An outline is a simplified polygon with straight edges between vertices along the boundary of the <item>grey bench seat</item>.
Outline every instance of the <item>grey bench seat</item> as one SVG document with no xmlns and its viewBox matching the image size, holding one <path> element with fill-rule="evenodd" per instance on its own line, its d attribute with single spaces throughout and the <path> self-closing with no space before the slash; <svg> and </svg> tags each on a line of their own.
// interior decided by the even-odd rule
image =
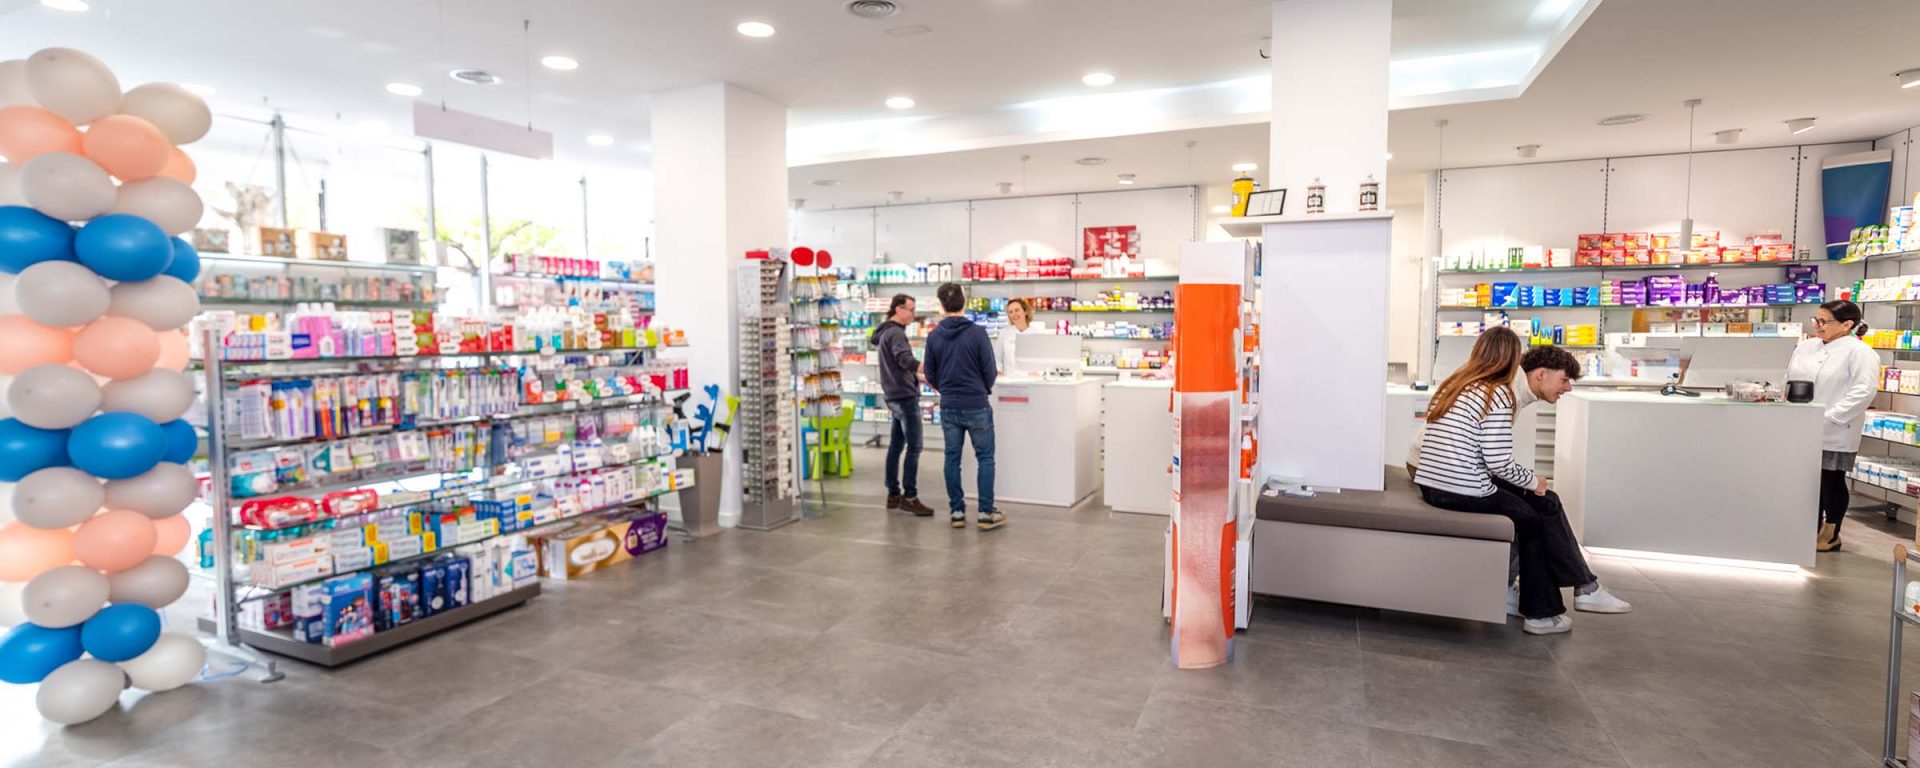
<svg viewBox="0 0 1920 768">
<path fill-rule="evenodd" d="M 1384 491 L 1344 491 L 1337 493 L 1322 493 L 1311 499 L 1262 496 L 1256 505 L 1257 519 L 1283 522 L 1510 542 L 1514 539 L 1511 521 L 1501 515 L 1467 513 L 1444 510 L 1428 505 L 1420 496 L 1416 485 L 1401 471 L 1388 469 Z"/>
</svg>

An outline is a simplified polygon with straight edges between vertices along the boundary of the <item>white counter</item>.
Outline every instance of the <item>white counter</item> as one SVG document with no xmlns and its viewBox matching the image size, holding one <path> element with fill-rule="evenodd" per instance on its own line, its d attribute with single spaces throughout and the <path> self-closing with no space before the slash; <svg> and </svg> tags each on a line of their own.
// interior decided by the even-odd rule
<svg viewBox="0 0 1920 768">
<path fill-rule="evenodd" d="M 1101 381 L 1088 379 L 1075 382 L 1038 380 L 1003 376 L 996 382 L 992 396 L 995 422 L 996 466 L 995 501 L 1069 507 L 1094 493 L 1100 481 Z M 976 490 L 976 466 L 971 443 L 965 445 L 962 485 L 971 492 Z M 936 473 L 941 472 L 943 459 L 936 452 L 932 457 Z M 931 488 L 943 488 L 944 478 Z"/>
<path fill-rule="evenodd" d="M 1818 405 L 1734 403 L 1719 397 L 1666 397 L 1651 392 L 1577 391 L 1562 397 L 1558 409 L 1554 486 L 1583 545 L 1598 548 L 1807 566 L 1813 565 L 1823 409 Z"/>
<path fill-rule="evenodd" d="M 1163 515 L 1171 515 L 1172 479 L 1173 421 L 1170 406 L 1172 380 L 1123 380 L 1103 384 L 1104 501 L 1115 511 Z"/>
</svg>

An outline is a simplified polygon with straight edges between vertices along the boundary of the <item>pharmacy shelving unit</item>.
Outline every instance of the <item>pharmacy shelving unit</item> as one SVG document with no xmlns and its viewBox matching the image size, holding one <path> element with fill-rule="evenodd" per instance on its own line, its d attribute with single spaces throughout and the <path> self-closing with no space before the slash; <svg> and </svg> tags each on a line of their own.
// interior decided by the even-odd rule
<svg viewBox="0 0 1920 768">
<path fill-rule="evenodd" d="M 325 303 L 348 309 L 389 309 L 434 310 L 442 269 L 471 281 L 472 271 L 464 268 L 351 261 L 341 261 L 214 253 L 201 253 L 202 273 L 194 282 L 203 306 L 211 308 L 256 308 L 283 311 L 296 305 Z M 415 296 L 373 298 L 360 291 L 343 289 L 353 280 L 368 279 L 382 280 L 405 280 L 412 284 Z M 256 291 L 244 286 L 221 285 L 222 276 L 242 279 L 276 277 L 285 284 Z M 330 292 L 299 291 L 299 282 L 309 277 L 336 288 Z"/>
<path fill-rule="evenodd" d="M 1869 325 L 1875 329 L 1920 329 L 1920 301 L 1860 301 Z M 1920 499 L 1902 489 L 1888 488 L 1851 476 L 1850 489 L 1859 496 L 1874 500 L 1874 505 L 1857 507 L 1856 511 L 1880 511 L 1893 518 L 1920 505 Z M 1920 251 L 1899 251 L 1857 257 L 1837 263 L 1865 265 L 1866 277 L 1888 277 L 1915 271 L 1915 265 L 1920 265 Z M 1920 457 L 1920 447 L 1869 437 L 1862 442 L 1861 456 Z M 1877 409 L 1920 414 L 1920 395 L 1882 390 L 1876 394 L 1873 407 Z M 1880 349 L 1879 353 L 1883 364 L 1904 368 L 1920 368 L 1920 350 Z"/>
<path fill-rule="evenodd" d="M 613 468 L 672 462 L 667 451 L 565 472 L 528 476 L 523 465 L 529 457 L 496 461 L 492 451 L 482 450 L 471 468 L 437 472 L 420 463 L 357 472 L 338 482 L 283 490 L 310 498 L 338 490 L 399 486 L 414 493 L 403 500 L 354 513 L 305 523 L 271 528 L 242 524 L 230 489 L 229 460 L 237 452 L 326 442 L 368 435 L 496 423 L 539 417 L 620 409 L 641 411 L 656 424 L 667 416 L 669 402 L 678 391 L 666 390 L 580 401 L 518 405 L 508 412 L 390 427 L 341 438 L 242 440 L 231 437 L 225 407 L 209 407 L 207 429 L 209 482 L 205 500 L 212 510 L 213 613 L 199 621 L 203 630 L 212 631 L 225 648 L 238 651 L 259 650 L 327 667 L 339 666 L 517 606 L 541 594 L 539 581 L 338 646 L 300 642 L 285 631 L 242 628 L 238 616 L 249 603 L 272 598 L 291 589 L 355 571 L 337 572 L 298 583 L 255 585 L 243 564 L 235 563 L 237 532 L 293 536 L 346 522 L 369 522 L 414 508 L 531 486 L 544 481 L 577 477 Z M 328 375 L 512 367 L 547 370 L 645 364 L 654 347 L 544 352 L 487 352 L 399 357 L 336 357 L 265 361 L 228 361 L 213 353 L 201 362 L 204 393 L 225 393 L 238 381 Z M 443 554 L 450 549 L 500 537 L 532 535 L 595 514 L 655 498 L 669 491 L 657 490 L 648 495 L 541 521 L 533 526 L 440 547 L 364 568 L 371 570 Z M 216 330 L 205 330 L 200 340 L 202 350 L 222 349 Z M 267 666 L 267 681 L 279 678 L 271 658 L 251 654 Z"/>
<path fill-rule="evenodd" d="M 752 259 L 739 266 L 736 303 L 740 313 L 739 401 L 733 433 L 741 448 L 742 508 L 738 526 L 751 530 L 771 530 L 798 520 L 798 434 L 792 364 L 791 289 L 785 275 L 790 266 L 784 259 Z"/>
<path fill-rule="evenodd" d="M 1920 616 L 1904 604 L 1904 591 L 1908 585 L 1908 565 L 1917 555 L 1906 543 L 1894 545 L 1889 631 L 1889 653 L 1885 684 L 1885 706 L 1883 722 L 1883 768 L 1910 768 L 1909 761 L 1897 755 L 1900 733 L 1910 718 L 1903 716 L 1902 697 L 1902 664 L 1904 631 L 1908 625 L 1920 625 Z"/>
</svg>

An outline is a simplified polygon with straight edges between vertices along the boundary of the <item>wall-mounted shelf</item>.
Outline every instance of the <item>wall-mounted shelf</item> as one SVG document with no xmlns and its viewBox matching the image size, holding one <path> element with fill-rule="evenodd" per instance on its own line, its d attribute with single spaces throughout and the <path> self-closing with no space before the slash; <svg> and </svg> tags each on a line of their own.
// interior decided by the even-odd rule
<svg viewBox="0 0 1920 768">
<path fill-rule="evenodd" d="M 1257 216 L 1218 219 L 1217 224 L 1229 234 L 1238 238 L 1248 238 L 1261 237 L 1265 226 L 1271 224 L 1303 224 L 1384 220 L 1389 220 L 1395 215 L 1392 210 L 1385 211 Z"/>
<path fill-rule="evenodd" d="M 349 270 L 369 270 L 432 273 L 441 268 L 465 271 L 471 271 L 469 267 L 392 264 L 351 261 L 336 261 L 202 252 L 198 255 L 203 262 L 226 263 L 277 267 L 326 268 Z"/>
<path fill-rule="evenodd" d="M 330 304 L 341 308 L 364 309 L 380 309 L 433 310 L 437 308 L 438 304 L 421 302 L 353 300 L 312 298 L 308 299 L 277 298 L 217 297 L 204 297 L 199 300 L 203 307 L 263 306 L 286 307 L 308 304 Z"/>
<path fill-rule="evenodd" d="M 1587 273 L 1609 271 L 1667 271 L 1679 269 L 1706 269 L 1713 270 L 1755 268 L 1779 268 L 1798 265 L 1833 265 L 1859 263 L 1822 259 L 1812 260 L 1669 264 L 1555 267 L 1532 268 L 1447 269 L 1438 271 L 1440 276 L 1494 274 L 1501 275 Z"/>
</svg>

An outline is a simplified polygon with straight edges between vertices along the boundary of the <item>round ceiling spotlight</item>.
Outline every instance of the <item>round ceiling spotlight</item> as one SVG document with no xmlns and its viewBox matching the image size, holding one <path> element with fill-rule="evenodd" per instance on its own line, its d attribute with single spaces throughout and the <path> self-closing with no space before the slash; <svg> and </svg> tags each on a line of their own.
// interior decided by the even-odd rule
<svg viewBox="0 0 1920 768">
<path fill-rule="evenodd" d="M 1079 165 L 1086 166 L 1097 166 L 1105 164 L 1108 158 L 1096 156 L 1077 158 L 1074 162 Z"/>
<path fill-rule="evenodd" d="M 407 83 L 396 82 L 387 84 L 385 88 L 388 93 L 395 95 L 407 97 L 418 97 L 425 91 L 419 86 Z"/>
<path fill-rule="evenodd" d="M 1641 122 L 1647 119 L 1647 115 L 1643 113 L 1624 113 L 1610 116 L 1603 118 L 1598 121 L 1598 125 L 1612 127 L 1632 124 Z"/>
<path fill-rule="evenodd" d="M 889 109 L 900 110 L 912 109 L 916 104 L 915 100 L 906 96 L 895 96 L 886 99 L 885 104 Z"/>
<path fill-rule="evenodd" d="M 578 69 L 579 61 L 570 57 L 558 55 L 549 55 L 541 58 L 541 64 L 548 69 L 559 71 L 573 71 Z"/>
<path fill-rule="evenodd" d="M 1082 79 L 1084 84 L 1095 87 L 1101 87 L 1112 85 L 1116 80 L 1115 76 L 1110 73 L 1104 72 L 1094 72 L 1084 75 Z"/>
<path fill-rule="evenodd" d="M 752 38 L 768 38 L 773 36 L 776 32 L 775 28 L 769 23 L 758 21 L 746 21 L 737 25 L 736 30 L 740 35 Z"/>
<path fill-rule="evenodd" d="M 470 69 L 456 69 L 449 72 L 449 76 L 456 81 L 474 85 L 488 86 L 501 84 L 505 80 L 501 76 L 484 70 Z"/>
<path fill-rule="evenodd" d="M 1515 149 L 1519 157 L 1529 159 L 1536 157 L 1541 145 L 1537 144 L 1516 145 Z"/>
<path fill-rule="evenodd" d="M 846 12 L 854 16 L 865 19 L 885 19 L 898 14 L 900 10 L 898 4 L 889 0 L 849 0 L 845 5 Z"/>
</svg>

